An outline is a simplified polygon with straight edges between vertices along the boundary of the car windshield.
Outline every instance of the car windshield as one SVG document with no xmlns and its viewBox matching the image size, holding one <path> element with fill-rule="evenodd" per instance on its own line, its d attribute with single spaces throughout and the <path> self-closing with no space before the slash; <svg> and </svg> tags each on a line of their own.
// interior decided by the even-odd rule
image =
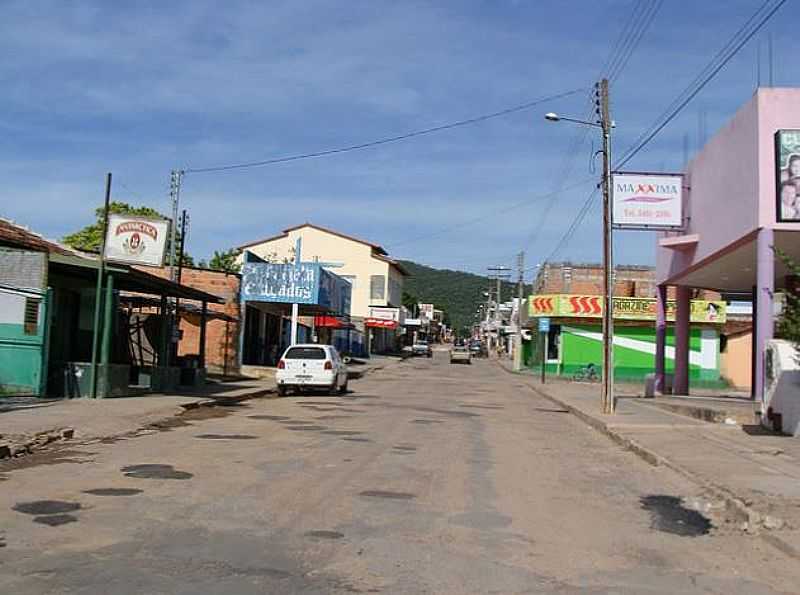
<svg viewBox="0 0 800 595">
<path fill-rule="evenodd" d="M 315 347 L 291 347 L 284 356 L 284 359 L 295 359 L 318 360 L 322 360 L 326 359 L 326 353 L 324 349 Z"/>
<path fill-rule="evenodd" d="M 427 346 L 427 342 L 425 341 L 419 341 L 418 340 L 417 345 L 422 346 Z"/>
</svg>

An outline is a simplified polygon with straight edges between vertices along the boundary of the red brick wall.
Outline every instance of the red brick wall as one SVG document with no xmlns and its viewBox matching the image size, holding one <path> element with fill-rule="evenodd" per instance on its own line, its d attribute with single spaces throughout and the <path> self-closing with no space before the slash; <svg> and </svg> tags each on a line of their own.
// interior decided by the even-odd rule
<svg viewBox="0 0 800 595">
<path fill-rule="evenodd" d="M 184 268 L 182 272 L 181 284 L 221 297 L 225 300 L 225 304 L 208 304 L 208 312 L 222 312 L 233 318 L 231 322 L 215 319 L 208 319 L 206 329 L 206 366 L 212 373 L 238 373 L 238 362 L 240 318 L 239 292 L 240 282 L 240 275 L 205 269 Z M 183 337 L 179 344 L 179 356 L 199 354 L 200 325 L 200 315 L 182 314 L 180 327 L 183 332 Z M 165 278 L 169 277 L 169 268 L 139 267 L 145 272 Z M 190 302 L 200 307 L 200 302 Z"/>
</svg>

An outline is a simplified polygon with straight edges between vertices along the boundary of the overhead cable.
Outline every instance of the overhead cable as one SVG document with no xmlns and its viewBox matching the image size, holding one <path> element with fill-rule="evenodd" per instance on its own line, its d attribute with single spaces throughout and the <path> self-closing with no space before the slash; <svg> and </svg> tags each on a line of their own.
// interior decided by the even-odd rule
<svg viewBox="0 0 800 595">
<path fill-rule="evenodd" d="M 360 150 L 409 139 L 482 122 L 529 109 L 546 102 L 565 98 L 586 90 L 582 88 L 572 90 L 538 98 L 525 103 L 490 113 L 441 125 L 394 136 L 387 137 L 362 143 L 305 153 L 272 158 L 264 160 L 201 168 L 188 168 L 183 171 L 187 173 L 207 173 L 258 167 L 326 156 Z"/>
</svg>

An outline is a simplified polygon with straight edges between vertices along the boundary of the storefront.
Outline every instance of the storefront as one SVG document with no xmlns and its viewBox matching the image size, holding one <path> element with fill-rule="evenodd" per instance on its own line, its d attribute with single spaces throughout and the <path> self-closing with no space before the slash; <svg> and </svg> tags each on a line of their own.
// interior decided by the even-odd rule
<svg viewBox="0 0 800 595">
<path fill-rule="evenodd" d="M 404 321 L 400 308 L 371 306 L 369 310 L 369 316 L 363 321 L 368 335 L 369 353 L 389 353 L 399 351 L 399 331 Z"/>
<path fill-rule="evenodd" d="M 546 358 L 546 370 L 548 374 L 570 377 L 590 363 L 602 370 L 602 297 L 590 295 L 557 294 L 532 296 L 528 301 L 528 316 L 522 320 L 532 334 L 529 348 L 523 351 L 526 366 L 540 370 L 543 350 Z M 622 381 L 643 381 L 653 370 L 656 348 L 656 300 L 647 298 L 626 298 L 614 298 L 614 368 L 615 378 Z M 725 303 L 721 301 L 693 300 L 691 304 L 690 373 L 695 382 L 707 386 L 720 386 L 720 329 L 726 320 Z M 667 352 L 668 370 L 672 371 L 674 359 L 674 338 L 671 329 L 667 336 Z M 674 322 L 676 304 L 670 301 L 667 310 L 667 319 Z M 539 332 L 541 319 L 549 320 L 549 330 Z"/>
<path fill-rule="evenodd" d="M 347 323 L 341 318 L 350 314 L 351 285 L 348 281 L 332 273 L 316 262 L 282 263 L 269 263 L 247 251 L 242 271 L 240 302 L 243 310 L 242 352 L 242 364 L 253 366 L 274 366 L 284 351 L 292 342 L 292 326 L 291 321 L 293 305 L 297 305 L 298 320 L 296 342 L 312 342 L 315 337 L 321 342 L 323 338 L 336 345 L 341 351 L 352 352 L 350 340 L 356 333 L 348 332 Z M 315 320 L 322 322 L 321 333 L 315 332 Z M 340 321 L 342 328 L 331 328 Z"/>
</svg>

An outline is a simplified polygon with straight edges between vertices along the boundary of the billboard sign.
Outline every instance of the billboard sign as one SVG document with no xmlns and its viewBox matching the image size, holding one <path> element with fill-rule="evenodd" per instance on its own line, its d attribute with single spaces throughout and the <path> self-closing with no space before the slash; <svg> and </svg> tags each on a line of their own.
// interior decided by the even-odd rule
<svg viewBox="0 0 800 595">
<path fill-rule="evenodd" d="M 255 301 L 281 303 L 316 304 L 318 297 L 318 286 L 321 267 L 315 263 L 300 263 L 300 265 L 279 263 L 245 263 L 242 268 L 241 294 L 243 299 L 247 301 Z"/>
<path fill-rule="evenodd" d="M 384 328 L 393 329 L 398 327 L 400 322 L 400 313 L 399 308 L 379 307 L 369 307 L 369 315 L 365 320 L 365 326 L 373 328 Z"/>
<path fill-rule="evenodd" d="M 775 135 L 776 176 L 777 183 L 776 212 L 776 222 L 800 222 L 800 130 L 779 130 Z"/>
<path fill-rule="evenodd" d="M 596 295 L 570 294 L 536 295 L 529 303 L 529 316 L 538 319 L 554 317 L 601 318 L 603 311 L 603 297 Z M 655 321 L 657 304 L 655 298 L 613 297 L 614 320 Z M 726 301 L 692 300 L 690 304 L 690 320 L 694 323 L 722 324 L 726 322 Z M 668 299 L 666 307 L 667 321 L 674 321 L 676 313 L 676 302 Z"/>
<path fill-rule="evenodd" d="M 612 223 L 615 228 L 644 230 L 663 229 L 679 229 L 683 227 L 683 176 L 678 174 L 661 174 L 623 173 L 617 172 L 612 175 L 613 200 L 612 207 Z"/>
<path fill-rule="evenodd" d="M 165 219 L 130 216 L 119 214 L 110 214 L 108 220 L 108 228 L 106 237 L 104 257 L 108 260 L 130 264 L 157 266 L 162 267 L 166 248 L 166 242 L 169 231 L 169 221 Z"/>
</svg>

